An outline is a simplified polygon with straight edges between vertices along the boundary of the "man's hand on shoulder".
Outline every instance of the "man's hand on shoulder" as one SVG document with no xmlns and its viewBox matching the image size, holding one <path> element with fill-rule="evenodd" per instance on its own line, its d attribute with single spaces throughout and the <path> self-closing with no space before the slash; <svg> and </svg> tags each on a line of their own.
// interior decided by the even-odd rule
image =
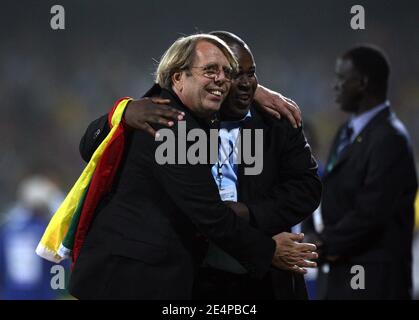
<svg viewBox="0 0 419 320">
<path fill-rule="evenodd" d="M 175 121 L 183 120 L 184 113 L 176 109 L 169 106 L 170 100 L 157 97 L 150 98 L 144 98 L 137 100 L 132 100 L 127 106 L 124 115 L 125 122 L 130 128 L 142 130 L 147 132 L 155 138 L 156 132 L 151 125 L 154 124 L 158 124 L 169 127 L 173 126 Z"/>
</svg>

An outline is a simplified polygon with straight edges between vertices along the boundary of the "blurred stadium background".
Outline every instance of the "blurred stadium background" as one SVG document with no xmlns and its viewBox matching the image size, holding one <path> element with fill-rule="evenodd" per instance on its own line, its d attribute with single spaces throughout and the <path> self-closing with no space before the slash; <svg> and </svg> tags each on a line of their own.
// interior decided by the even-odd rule
<svg viewBox="0 0 419 320">
<path fill-rule="evenodd" d="M 169 45 L 179 36 L 199 31 L 226 30 L 236 33 L 248 43 L 254 53 L 260 83 L 294 99 L 301 107 L 305 121 L 311 128 L 310 139 L 319 162 L 324 162 L 335 130 L 345 117 L 334 103 L 332 88 L 335 58 L 342 52 L 357 43 L 373 43 L 380 46 L 387 52 L 392 64 L 390 99 L 398 115 L 405 123 L 413 138 L 416 160 L 419 166 L 419 1 L 376 0 L 362 1 L 333 0 L 255 1 L 248 0 L 234 1 L 184 1 L 97 1 L 68 0 L 54 1 L 2 1 L 0 5 L 0 88 L 1 105 L 0 130 L 1 151 L 0 158 L 0 221 L 5 222 L 12 209 L 20 199 L 17 192 L 19 184 L 32 174 L 40 174 L 46 177 L 64 192 L 68 191 L 84 166 L 78 152 L 78 142 L 89 122 L 107 111 L 120 96 L 140 97 L 152 84 L 155 62 Z M 350 7 L 356 4 L 364 5 L 366 13 L 366 30 L 351 30 L 350 25 Z M 50 26 L 50 9 L 55 3 L 65 7 L 65 30 L 52 30 Z"/>
</svg>

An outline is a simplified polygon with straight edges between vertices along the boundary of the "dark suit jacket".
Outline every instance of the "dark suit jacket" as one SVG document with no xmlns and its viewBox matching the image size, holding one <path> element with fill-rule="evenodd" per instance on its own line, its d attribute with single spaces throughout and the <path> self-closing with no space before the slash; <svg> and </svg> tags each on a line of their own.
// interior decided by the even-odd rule
<svg viewBox="0 0 419 320">
<path fill-rule="evenodd" d="M 322 237 L 325 243 L 325 250 L 328 255 L 341 257 L 336 263 L 331 264 L 327 286 L 327 297 L 333 299 L 370 298 L 374 299 L 389 298 L 409 298 L 411 286 L 412 238 L 414 215 L 414 200 L 417 190 L 417 180 L 410 139 L 406 129 L 390 109 L 386 108 L 372 119 L 351 145 L 346 148 L 331 171 L 327 171 L 323 180 L 324 186 L 322 204 L 322 215 L 325 227 Z M 366 290 L 352 290 L 349 283 L 354 274 L 349 273 L 352 265 L 362 265 L 365 269 Z M 336 149 L 339 131 L 331 151 Z"/>
<path fill-rule="evenodd" d="M 257 109 L 252 107 L 250 121 L 246 122 L 243 129 L 263 129 L 263 140 L 264 144 L 263 155 L 263 172 L 259 175 L 244 175 L 244 165 L 239 165 L 238 186 L 238 201 L 245 203 L 250 209 L 250 224 L 271 235 L 286 231 L 290 232 L 291 227 L 299 223 L 312 214 L 319 205 L 322 187 L 317 172 L 317 165 L 312 156 L 311 151 L 301 128 L 296 129 L 292 127 L 288 120 L 284 119 L 279 120 L 264 114 Z M 303 276 L 277 269 L 272 269 L 268 276 L 271 280 L 272 287 L 276 298 L 281 299 L 306 299 L 307 295 Z"/>
<path fill-rule="evenodd" d="M 261 230 L 266 234 L 271 236 L 284 231 L 290 231 L 291 227 L 297 224 L 313 212 L 318 206 L 321 194 L 321 184 L 317 175 L 317 166 L 314 160 L 301 128 L 294 130 L 287 120 L 277 120 L 261 113 L 257 109 L 252 107 L 252 116 L 242 129 L 251 129 L 254 135 L 254 129 L 262 129 L 264 146 L 263 161 L 264 159 L 263 170 L 260 175 L 249 176 L 244 174 L 245 165 L 239 165 L 238 184 L 238 201 L 246 203 L 250 210 L 250 224 Z M 266 292 L 274 292 L 276 299 L 306 299 L 307 295 L 303 276 L 272 268 L 266 276 L 264 282 L 273 288 L 266 288 Z M 97 147 L 106 136 L 109 131 L 106 114 L 90 124 L 80 143 L 80 153 L 87 162 Z"/>
<path fill-rule="evenodd" d="M 156 163 L 155 152 L 160 143 L 155 141 L 149 134 L 141 131 L 134 131 L 128 144 L 128 149 L 113 191 L 98 210 L 74 268 L 70 282 L 70 291 L 75 297 L 84 299 L 107 298 L 152 299 L 190 299 L 195 267 L 200 263 L 199 258 L 203 252 L 197 232 L 204 234 L 227 252 L 236 258 L 256 277 L 263 277 L 270 268 L 275 248 L 275 241 L 258 230 L 249 226 L 248 222 L 238 217 L 222 202 L 210 171 L 210 165 L 191 165 L 187 164 L 161 165 Z M 206 127 L 204 123 L 195 117 L 171 91 L 163 90 L 161 96 L 170 99 L 173 107 L 185 112 L 187 130 Z M 177 142 L 177 123 L 173 128 Z M 193 142 L 187 142 L 188 146 Z"/>
</svg>

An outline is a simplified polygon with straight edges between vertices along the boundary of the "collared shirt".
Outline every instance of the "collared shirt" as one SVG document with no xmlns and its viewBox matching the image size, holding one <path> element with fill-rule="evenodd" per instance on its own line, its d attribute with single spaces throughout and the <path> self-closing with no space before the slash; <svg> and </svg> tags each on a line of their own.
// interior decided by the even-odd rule
<svg viewBox="0 0 419 320">
<path fill-rule="evenodd" d="M 378 105 L 367 111 L 359 115 L 352 117 L 347 126 L 352 128 L 352 132 L 350 140 L 351 144 L 356 139 L 361 132 L 374 117 L 380 112 L 386 108 L 390 107 L 390 102 L 388 100 L 383 103 Z M 317 232 L 321 233 L 324 229 L 324 225 L 321 212 L 321 205 L 313 214 L 314 222 L 314 227 Z M 322 268 L 324 273 L 329 273 L 329 264 L 324 264 Z"/>
<path fill-rule="evenodd" d="M 219 189 L 220 195 L 223 201 L 227 200 L 232 201 L 237 201 L 237 183 L 238 165 L 237 161 L 238 151 L 238 145 L 240 130 L 244 122 L 249 120 L 252 116 L 250 110 L 243 119 L 236 121 L 220 121 L 219 140 L 219 151 L 218 162 L 212 168 L 212 173 Z M 221 168 L 221 176 L 219 173 L 219 168 Z"/>
<path fill-rule="evenodd" d="M 240 130 L 244 122 L 251 118 L 250 109 L 245 117 L 238 121 L 224 121 L 220 122 L 219 139 L 219 151 L 218 162 L 212 168 L 212 173 L 219 189 L 220 196 L 223 201 L 232 201 L 237 202 L 238 195 L 237 190 L 238 163 L 237 158 L 239 149 L 237 144 L 239 140 Z M 213 268 L 222 270 L 237 274 L 244 274 L 248 272 L 239 262 L 213 243 L 210 242 L 206 256 L 204 260 L 204 266 L 209 266 Z"/>
<path fill-rule="evenodd" d="M 381 111 L 386 108 L 390 106 L 390 102 L 388 100 L 383 103 L 359 115 L 355 116 L 352 117 L 349 123 L 349 125 L 353 130 L 353 132 L 351 136 L 351 144 L 355 139 L 372 119 Z"/>
</svg>

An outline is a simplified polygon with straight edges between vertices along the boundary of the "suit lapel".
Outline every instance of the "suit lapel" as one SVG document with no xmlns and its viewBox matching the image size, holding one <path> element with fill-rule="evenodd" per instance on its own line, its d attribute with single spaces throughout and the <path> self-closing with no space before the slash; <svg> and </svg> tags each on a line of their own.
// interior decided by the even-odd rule
<svg viewBox="0 0 419 320">
<path fill-rule="evenodd" d="M 338 163 L 341 162 L 336 157 L 336 151 L 338 147 L 342 130 L 347 126 L 347 120 L 338 130 L 333 141 L 328 158 L 327 162 L 326 169 L 324 176 L 325 177 L 333 171 Z"/>
<path fill-rule="evenodd" d="M 334 171 L 338 167 L 348 159 L 353 152 L 354 147 L 355 149 L 356 141 L 354 141 L 354 142 L 350 144 L 343 150 L 341 152 L 337 159 L 333 159 L 334 155 L 331 156 L 331 158 L 328 163 L 327 168 L 326 175 L 324 176 L 328 175 Z"/>
<path fill-rule="evenodd" d="M 376 115 L 362 130 L 355 138 L 353 142 L 344 149 L 341 153 L 338 158 L 333 161 L 333 156 L 336 152 L 336 150 L 339 140 L 339 136 L 341 131 L 346 124 L 346 123 L 340 128 L 334 142 L 333 149 L 332 147 L 333 152 L 329 155 L 328 164 L 326 168 L 325 178 L 331 174 L 353 154 L 358 147 L 364 140 L 368 138 L 369 133 L 376 125 L 389 116 L 391 112 L 389 108 L 385 108 Z"/>
<path fill-rule="evenodd" d="M 253 135 L 255 129 L 263 129 L 263 142 L 265 146 L 266 137 L 267 131 L 267 126 L 263 120 L 259 112 L 252 106 L 250 109 L 252 115 L 250 119 L 244 123 L 240 132 L 241 138 L 241 143 L 243 140 L 243 130 L 248 129 L 252 130 L 252 155 L 255 152 L 253 142 L 256 140 L 253 140 L 254 136 Z M 242 201 L 243 191 L 243 185 L 248 181 L 244 173 L 243 152 L 243 148 L 241 148 L 241 157 L 242 161 L 238 165 L 237 189 L 238 195 L 238 201 Z"/>
</svg>

